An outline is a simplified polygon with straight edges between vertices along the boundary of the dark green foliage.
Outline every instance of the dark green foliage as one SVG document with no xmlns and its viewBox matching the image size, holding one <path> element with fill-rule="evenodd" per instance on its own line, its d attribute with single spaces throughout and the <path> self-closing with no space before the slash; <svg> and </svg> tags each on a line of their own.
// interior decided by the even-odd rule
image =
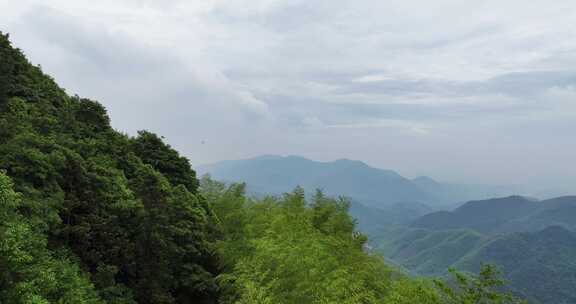
<svg viewBox="0 0 576 304">
<path fill-rule="evenodd" d="M 140 131 L 137 137 L 132 140 L 132 149 L 143 162 L 150 165 L 164 175 L 170 182 L 173 186 L 184 185 L 192 194 L 196 192 L 198 185 L 195 172 L 191 168 L 188 160 L 180 155 L 168 145 L 163 142 L 161 138 L 154 134 L 146 131 Z"/>
<path fill-rule="evenodd" d="M 209 206 L 196 197 L 197 181 L 188 161 L 150 132 L 141 132 L 137 138 L 130 138 L 113 130 L 105 109 L 97 102 L 73 96 L 69 96 L 38 68 L 30 65 L 20 51 L 11 47 L 5 35 L 0 37 L 0 151 L 0 165 L 14 181 L 16 190 L 22 193 L 22 201 L 12 212 L 27 223 L 22 232 L 36 235 L 24 246 L 34 246 L 33 252 L 43 252 L 37 259 L 54 256 L 53 263 L 62 263 L 62 275 L 73 275 L 80 268 L 86 273 L 74 281 L 90 277 L 102 301 L 113 303 L 182 303 L 193 301 L 201 303 L 215 303 L 217 290 L 214 279 L 217 270 L 212 245 L 214 236 Z M 70 281 L 70 287 L 80 284 Z M 6 286 L 6 292 L 16 287 Z M 85 303 L 79 300 L 70 303 Z"/>
<path fill-rule="evenodd" d="M 100 303 L 96 291 L 83 272 L 64 254 L 55 254 L 48 250 L 46 238 L 43 234 L 34 230 L 28 219 L 19 214 L 18 209 L 22 205 L 21 196 L 13 191 L 11 181 L 4 173 L 0 172 L 0 270 L 0 303 Z"/>
<path fill-rule="evenodd" d="M 145 209 L 138 227 L 139 232 L 136 236 L 136 265 L 132 272 L 136 279 L 135 288 L 143 292 L 138 299 L 139 303 L 145 303 L 149 300 L 153 303 L 171 303 L 176 301 L 180 303 L 191 300 L 198 300 L 213 297 L 216 286 L 212 275 L 203 265 L 212 265 L 210 245 L 205 236 L 208 224 L 207 215 L 196 197 L 192 194 L 182 185 L 172 188 L 166 178 L 149 166 L 145 166 L 137 173 L 137 177 L 132 182 L 132 186 L 141 199 Z"/>
<path fill-rule="evenodd" d="M 14 66 L 13 61 L 9 60 L 10 51 L 10 47 L 7 34 L 6 36 L 0 38 L 0 91 L 0 107 L 4 104 L 8 95 L 8 91 L 10 86 L 11 79 L 10 79 L 13 72 Z"/>
</svg>

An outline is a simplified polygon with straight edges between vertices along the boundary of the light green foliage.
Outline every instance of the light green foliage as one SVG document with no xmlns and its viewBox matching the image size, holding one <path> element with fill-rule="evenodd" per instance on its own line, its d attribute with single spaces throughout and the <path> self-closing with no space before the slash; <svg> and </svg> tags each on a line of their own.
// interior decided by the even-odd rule
<svg viewBox="0 0 576 304">
<path fill-rule="evenodd" d="M 416 303 L 435 304 L 447 304 L 441 300 L 440 294 L 431 282 L 422 280 L 411 280 L 403 278 L 392 283 L 391 291 L 384 303 L 391 304 L 412 304 Z"/>
<path fill-rule="evenodd" d="M 299 188 L 280 197 L 269 197 L 258 200 L 247 198 L 244 193 L 245 185 L 237 184 L 227 185 L 212 180 L 206 175 L 200 183 L 201 194 L 210 200 L 224 236 L 217 246 L 225 272 L 219 276 L 219 283 L 223 291 L 220 303 L 226 304 L 273 303 L 330 303 L 445 304 L 508 304 L 517 303 L 512 297 L 499 291 L 501 283 L 494 268 L 486 266 L 477 278 L 454 272 L 454 282 L 409 279 L 385 265 L 381 259 L 368 253 L 364 249 L 366 238 L 354 231 L 354 222 L 347 213 L 348 203 L 345 199 L 333 199 L 325 196 L 319 191 L 307 202 L 303 189 Z M 472 298 L 479 302 L 468 302 Z"/>
<path fill-rule="evenodd" d="M 306 201 L 303 189 L 298 189 L 280 198 L 271 197 L 256 201 L 244 197 L 242 185 L 225 186 L 204 177 L 201 184 L 203 196 L 214 199 L 213 206 L 216 214 L 221 221 L 223 230 L 228 232 L 219 247 L 223 260 L 229 264 L 227 282 L 233 284 L 237 294 L 225 303 L 277 303 L 381 303 L 388 289 L 392 271 L 385 266 L 379 258 L 366 254 L 363 250 L 365 239 L 359 234 L 354 232 L 354 223 L 347 214 L 348 203 L 342 199 L 337 200 L 328 198 L 318 191 L 310 203 Z"/>
<path fill-rule="evenodd" d="M 450 270 L 451 278 L 448 282 L 437 279 L 432 281 L 400 279 L 392 284 L 392 289 L 385 302 L 389 304 L 410 304 L 415 303 L 438 304 L 521 304 L 525 302 L 516 298 L 512 295 L 501 291 L 504 283 L 499 277 L 499 273 L 495 267 L 491 265 L 483 265 L 478 276 L 474 276 L 458 272 L 452 269 Z"/>
<path fill-rule="evenodd" d="M 454 270 L 450 269 L 452 276 L 452 282 L 447 282 L 436 280 L 435 282 L 442 295 L 443 303 L 466 304 L 519 304 L 524 302 L 516 298 L 512 295 L 508 293 L 503 293 L 500 289 L 504 286 L 504 282 L 499 277 L 499 272 L 495 266 L 486 264 L 482 266 L 478 276 L 472 277 Z"/>
<path fill-rule="evenodd" d="M 97 296 L 94 288 L 85 275 L 72 262 L 64 258 L 55 258 L 51 252 L 45 247 L 47 243 L 44 235 L 34 231 L 26 219 L 18 214 L 17 208 L 21 206 L 21 196 L 13 191 L 11 182 L 5 174 L 0 171 L 0 270 L 0 303 L 101 303 Z"/>
</svg>

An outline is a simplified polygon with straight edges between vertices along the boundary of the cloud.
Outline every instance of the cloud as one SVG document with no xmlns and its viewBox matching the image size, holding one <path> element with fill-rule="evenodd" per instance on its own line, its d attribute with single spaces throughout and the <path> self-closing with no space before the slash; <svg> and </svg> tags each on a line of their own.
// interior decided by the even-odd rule
<svg viewBox="0 0 576 304">
<path fill-rule="evenodd" d="M 372 121 L 368 122 L 356 123 L 340 124 L 328 125 L 327 128 L 342 129 L 367 129 L 372 128 L 397 129 L 405 131 L 409 131 L 409 133 L 420 135 L 426 135 L 430 133 L 431 128 L 428 126 L 423 124 L 410 121 L 397 120 L 393 119 L 382 119 L 380 120 Z"/>
<path fill-rule="evenodd" d="M 394 78 L 388 75 L 384 74 L 369 74 L 353 79 L 352 82 L 365 83 L 379 82 L 386 81 L 394 80 Z"/>
<path fill-rule="evenodd" d="M 263 101 L 258 99 L 251 93 L 247 91 L 239 91 L 235 94 L 237 94 L 238 98 L 243 106 L 245 106 L 250 113 L 254 114 L 258 117 L 265 117 L 269 116 L 269 108 L 267 104 Z"/>
<path fill-rule="evenodd" d="M 57 10 L 42 6 L 37 6 L 29 10 L 22 18 L 27 21 L 26 26 L 38 49 L 51 49 L 58 55 L 47 63 L 56 68 L 55 74 L 65 76 L 60 79 L 79 91 L 91 86 L 89 92 L 102 97 L 104 103 L 128 103 L 132 106 L 163 103 L 163 107 L 182 106 L 194 107 L 195 102 L 199 105 L 216 102 L 233 106 L 237 111 L 251 117 L 265 117 L 269 115 L 267 104 L 253 95 L 249 88 L 241 88 L 234 83 L 217 67 L 199 57 L 191 56 L 183 57 L 165 48 L 153 46 L 137 40 L 123 33 L 102 29 L 103 23 L 85 25 L 80 19 Z M 102 90 L 112 92 L 114 94 L 101 94 Z M 70 70 L 71 65 L 77 68 Z"/>
<path fill-rule="evenodd" d="M 445 179 L 455 179 L 479 175 L 488 180 L 493 177 L 487 165 L 475 166 L 469 159 L 482 159 L 498 150 L 493 168 L 508 168 L 497 177 L 503 180 L 514 178 L 513 169 L 531 166 L 534 158 L 555 159 L 555 164 L 574 162 L 568 154 L 559 156 L 552 151 L 573 151 L 576 146 L 566 140 L 570 129 L 576 128 L 574 98 L 576 80 L 576 28 L 569 26 L 576 18 L 576 4 L 571 0 L 497 1 L 341 0 L 336 6 L 333 0 L 212 0 L 200 1 L 168 0 L 89 1 L 85 0 L 23 1 L 0 1 L 0 17 L 15 43 L 36 63 L 53 76 L 70 92 L 101 100 L 109 109 L 116 127 L 126 131 L 148 128 L 163 134 L 197 163 L 269 153 L 313 155 L 322 158 L 357 158 L 419 175 L 432 172 Z M 534 170 L 569 177 L 564 167 L 541 163 Z M 534 147 L 532 136 L 537 134 L 547 147 Z M 198 145 L 198 137 L 210 145 Z"/>
</svg>

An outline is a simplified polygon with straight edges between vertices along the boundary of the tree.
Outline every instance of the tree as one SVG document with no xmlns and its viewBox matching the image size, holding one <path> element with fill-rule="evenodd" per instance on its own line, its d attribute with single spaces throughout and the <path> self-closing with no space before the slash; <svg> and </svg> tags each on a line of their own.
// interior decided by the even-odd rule
<svg viewBox="0 0 576 304">
<path fill-rule="evenodd" d="M 86 275 L 69 259 L 63 254 L 59 257 L 55 257 L 46 247 L 47 242 L 44 236 L 33 229 L 26 219 L 18 213 L 18 208 L 21 204 L 21 195 L 13 191 L 12 182 L 4 173 L 0 172 L 0 270 L 0 303 L 95 303 L 101 303 L 93 286 L 89 281 Z"/>
<path fill-rule="evenodd" d="M 452 276 L 452 282 L 446 282 L 438 280 L 435 281 L 437 288 L 440 290 L 442 298 L 446 303 L 463 304 L 509 304 L 524 303 L 524 301 L 516 298 L 511 294 L 506 292 L 501 292 L 505 282 L 499 278 L 500 273 L 494 265 L 487 264 L 483 264 L 478 275 L 474 277 L 459 272 L 454 269 L 449 270 Z"/>
<path fill-rule="evenodd" d="M 188 159 L 179 155 L 178 152 L 173 149 L 168 145 L 164 143 L 160 137 L 148 131 L 139 131 L 137 137 L 132 140 L 133 151 L 144 163 L 150 165 L 164 175 L 173 186 L 184 185 L 191 193 L 196 193 L 198 185 L 196 174 L 191 168 Z"/>
</svg>

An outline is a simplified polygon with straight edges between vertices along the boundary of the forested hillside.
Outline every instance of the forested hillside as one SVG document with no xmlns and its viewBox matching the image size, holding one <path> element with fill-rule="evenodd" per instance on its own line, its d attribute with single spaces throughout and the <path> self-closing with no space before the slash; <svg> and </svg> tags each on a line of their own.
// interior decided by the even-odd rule
<svg viewBox="0 0 576 304">
<path fill-rule="evenodd" d="M 200 184 L 188 161 L 155 134 L 143 131 L 134 137 L 113 130 L 105 110 L 98 102 L 66 94 L 53 80 L 27 61 L 22 52 L 12 47 L 6 35 L 0 35 L 0 270 L 0 303 L 112 303 L 116 304 L 229 303 L 253 304 L 272 303 L 395 303 L 399 304 L 418 303 L 516 303 L 515 299 L 497 291 L 502 286 L 493 267 L 484 266 L 477 278 L 456 273 L 451 283 L 412 280 L 387 265 L 378 256 L 365 251 L 366 237 L 355 231 L 355 224 L 348 214 L 349 201 L 327 198 L 319 192 L 310 200 L 306 201 L 302 188 L 282 196 L 254 200 L 246 197 L 243 184 L 226 185 L 206 179 Z"/>
<path fill-rule="evenodd" d="M 388 258 L 416 274 L 434 276 L 445 274 L 447 268 L 451 267 L 472 272 L 478 271 L 482 263 L 493 263 L 503 269 L 511 289 L 536 303 L 576 303 L 576 265 L 573 260 L 576 255 L 576 225 L 574 213 L 576 205 L 576 197 L 563 197 L 541 201 L 515 196 L 496 199 L 469 202 L 451 212 L 436 212 L 421 217 L 409 225 L 389 226 L 377 232 L 372 232 L 373 239 L 372 243 L 376 249 Z"/>
<path fill-rule="evenodd" d="M 1 303 L 49 303 L 61 301 L 68 303 L 98 302 L 121 303 L 185 303 L 191 299 L 213 304 L 218 290 L 215 278 L 220 269 L 213 248 L 215 235 L 211 208 L 197 193 L 197 179 L 187 160 L 151 133 L 142 132 L 135 138 L 113 131 L 105 109 L 97 102 L 75 96 L 69 96 L 38 68 L 29 64 L 21 52 L 11 47 L 6 37 L 0 37 L 0 68 L 2 75 L 0 110 L 0 167 L 13 180 L 15 193 L 3 199 L 3 207 L 11 206 L 6 216 L 13 221 L 2 221 L 2 270 L 1 284 Z M 4 193 L 10 193 L 7 177 L 3 176 Z"/>
</svg>

